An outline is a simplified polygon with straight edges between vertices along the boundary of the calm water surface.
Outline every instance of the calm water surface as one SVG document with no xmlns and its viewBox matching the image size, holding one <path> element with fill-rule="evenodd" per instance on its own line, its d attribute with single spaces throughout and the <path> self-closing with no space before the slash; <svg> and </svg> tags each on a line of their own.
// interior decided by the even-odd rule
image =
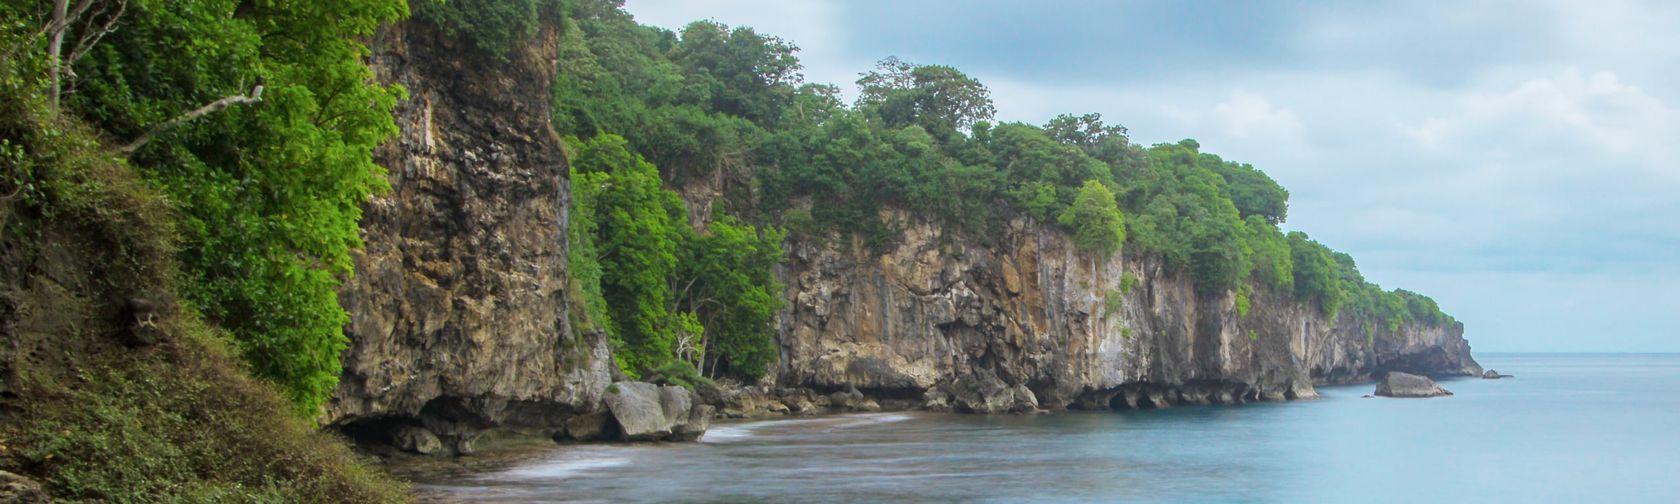
<svg viewBox="0 0 1680 504">
<path fill-rule="evenodd" d="M 1079 412 L 1041 416 L 985 416 L 891 413 L 715 425 L 701 443 L 628 446 L 566 446 L 513 465 L 416 485 L 424 494 L 471 502 L 1332 502 L 1680 502 L 1680 355 L 1481 354 L 1483 365 L 1518 377 L 1504 380 L 1456 379 L 1443 382 L 1456 396 L 1428 399 L 1361 399 L 1373 386 L 1321 387 L 1322 400 L 1125 412 Z"/>
</svg>

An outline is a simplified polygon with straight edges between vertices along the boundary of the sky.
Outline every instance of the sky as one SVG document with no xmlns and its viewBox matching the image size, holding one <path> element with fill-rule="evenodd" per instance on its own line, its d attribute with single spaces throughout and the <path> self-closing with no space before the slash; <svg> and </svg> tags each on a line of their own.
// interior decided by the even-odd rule
<svg viewBox="0 0 1680 504">
<path fill-rule="evenodd" d="M 1387 288 L 1404 288 L 1430 295 L 1463 323 L 1475 351 L 1680 352 L 1680 238 L 1680 29 L 1680 2 L 1523 0 L 1475 2 L 1131 1 L 628 0 L 625 8 L 642 23 L 676 29 L 694 20 L 708 19 L 781 37 L 798 45 L 807 81 L 839 84 L 850 93 L 857 76 L 885 56 L 956 67 L 988 85 L 1001 120 L 1040 124 L 1060 113 L 1095 113 L 1129 128 L 1133 142 L 1149 144 L 1195 138 L 1205 151 L 1261 168 L 1292 192 L 1287 227 L 1354 256 L 1367 278 Z"/>
</svg>

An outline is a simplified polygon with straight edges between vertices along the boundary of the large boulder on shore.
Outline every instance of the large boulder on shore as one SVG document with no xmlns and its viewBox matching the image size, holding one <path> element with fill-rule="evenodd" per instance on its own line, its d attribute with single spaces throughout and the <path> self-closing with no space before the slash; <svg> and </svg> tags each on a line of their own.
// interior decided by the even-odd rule
<svg viewBox="0 0 1680 504">
<path fill-rule="evenodd" d="M 699 403 L 690 391 L 681 387 L 671 386 L 660 386 L 643 382 L 618 382 L 611 385 L 604 396 L 603 401 L 617 425 L 622 441 L 686 440 L 698 439 L 709 425 L 710 418 L 714 413 L 714 407 Z"/>
<path fill-rule="evenodd" d="M 1389 372 L 1377 385 L 1375 392 L 1377 396 L 1404 398 L 1420 398 L 1452 395 L 1452 393 L 1441 387 L 1428 377 L 1399 372 Z"/>
</svg>

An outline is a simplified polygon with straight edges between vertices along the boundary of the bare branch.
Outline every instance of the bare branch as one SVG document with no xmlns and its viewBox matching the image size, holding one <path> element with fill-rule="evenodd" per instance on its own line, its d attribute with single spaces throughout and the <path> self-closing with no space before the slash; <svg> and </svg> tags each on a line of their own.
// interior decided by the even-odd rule
<svg viewBox="0 0 1680 504">
<path fill-rule="evenodd" d="M 80 37 L 76 45 L 64 62 L 65 67 L 72 66 L 86 55 L 89 50 L 105 36 L 115 31 L 118 22 L 126 11 L 127 0 L 117 0 L 115 4 L 115 12 L 108 15 L 101 26 L 95 29 L 95 20 L 98 16 L 89 16 L 86 20 Z M 112 9 L 104 8 L 99 13 L 106 13 Z"/>
<path fill-rule="evenodd" d="M 225 97 L 166 121 L 155 126 L 139 137 L 129 143 L 115 149 L 116 154 L 126 156 L 131 154 L 147 143 L 157 135 L 171 128 L 237 104 L 250 104 L 260 102 L 263 86 L 257 84 L 248 95 L 236 95 Z"/>
</svg>

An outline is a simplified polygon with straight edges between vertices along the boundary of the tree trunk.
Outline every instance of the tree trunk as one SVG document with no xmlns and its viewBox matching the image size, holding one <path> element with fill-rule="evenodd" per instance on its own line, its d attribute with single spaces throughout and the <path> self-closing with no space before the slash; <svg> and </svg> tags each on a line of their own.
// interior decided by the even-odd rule
<svg viewBox="0 0 1680 504">
<path fill-rule="evenodd" d="M 63 38 L 69 24 L 66 18 L 68 13 L 68 0 L 54 0 L 52 18 L 49 25 L 49 41 L 48 48 L 50 92 L 51 103 L 55 109 L 59 106 L 62 86 L 61 82 L 62 70 L 62 63 L 61 58 Z"/>
</svg>

